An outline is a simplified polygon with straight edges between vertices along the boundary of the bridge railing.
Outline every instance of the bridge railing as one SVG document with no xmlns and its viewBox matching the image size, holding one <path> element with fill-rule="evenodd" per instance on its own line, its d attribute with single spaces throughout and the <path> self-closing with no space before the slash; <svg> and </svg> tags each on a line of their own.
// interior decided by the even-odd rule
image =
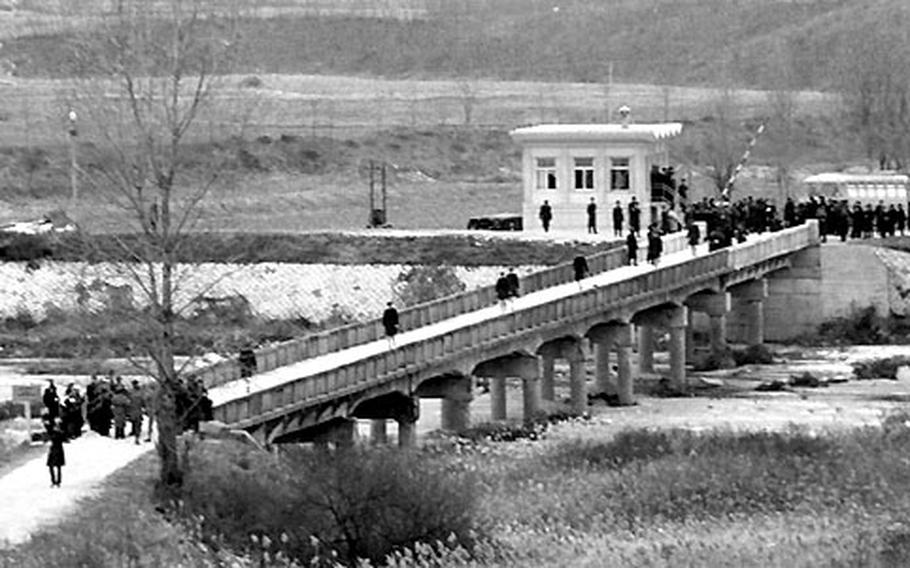
<svg viewBox="0 0 910 568">
<path fill-rule="evenodd" d="M 262 373 L 303 360 L 378 340 L 385 335 L 380 318 L 365 322 L 352 324 L 290 340 L 256 350 L 256 373 Z M 423 303 L 399 311 L 400 328 L 407 330 L 429 325 L 491 305 L 497 301 L 493 285 Z M 526 294 L 574 281 L 573 263 L 565 263 L 532 273 L 522 278 L 521 293 Z M 200 379 L 209 388 L 241 378 L 241 368 L 237 359 L 228 359 L 191 372 L 192 377 Z M 625 248 L 621 247 L 592 255 L 586 258 L 591 274 L 597 274 L 623 266 L 626 262 Z M 686 232 L 680 231 L 663 237 L 665 255 L 682 249 L 686 246 Z"/>
<path fill-rule="evenodd" d="M 753 265 L 760 261 L 803 248 L 818 242 L 819 236 L 817 220 L 812 219 L 801 225 L 783 230 L 765 234 L 756 240 L 730 249 L 730 268 L 737 269 Z"/>
<path fill-rule="evenodd" d="M 458 354 L 513 337 L 516 333 L 529 332 L 537 328 L 574 320 L 580 316 L 601 312 L 611 306 L 619 306 L 637 297 L 672 289 L 680 283 L 723 273 L 729 270 L 731 250 L 720 250 L 694 259 L 686 263 L 660 267 L 634 277 L 543 304 L 498 316 L 422 342 L 410 344 L 310 376 L 293 379 L 285 383 L 220 404 L 214 409 L 215 419 L 240 427 L 246 427 L 331 398 L 353 393 L 388 380 L 388 375 L 433 363 Z"/>
</svg>

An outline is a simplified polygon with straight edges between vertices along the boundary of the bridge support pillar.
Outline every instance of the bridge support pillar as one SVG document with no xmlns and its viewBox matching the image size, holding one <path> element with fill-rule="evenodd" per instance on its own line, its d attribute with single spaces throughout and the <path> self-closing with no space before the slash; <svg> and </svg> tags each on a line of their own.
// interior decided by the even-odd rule
<svg viewBox="0 0 910 568">
<path fill-rule="evenodd" d="M 683 306 L 674 309 L 671 315 L 669 324 L 670 334 L 669 352 L 670 358 L 670 384 L 677 389 L 684 389 L 686 386 L 686 352 L 687 348 L 686 343 L 688 316 L 688 312 L 687 308 Z"/>
<path fill-rule="evenodd" d="M 685 340 L 686 360 L 690 361 L 694 360 L 695 354 L 694 322 L 693 310 L 687 309 L 686 335 Z"/>
<path fill-rule="evenodd" d="M 633 330 L 631 324 L 624 324 L 618 328 L 614 338 L 617 355 L 617 393 L 620 405 L 630 405 L 634 404 L 633 386 L 633 369 L 632 360 Z"/>
<path fill-rule="evenodd" d="M 555 359 L 553 355 L 545 354 L 541 358 L 541 376 L 540 387 L 542 399 L 551 402 L 555 400 L 555 385 L 554 381 Z"/>
<path fill-rule="evenodd" d="M 441 407 L 441 428 L 444 430 L 457 433 L 467 429 L 470 424 L 470 404 L 472 399 L 471 390 L 471 380 L 465 380 L 454 385 L 442 400 Z"/>
<path fill-rule="evenodd" d="M 370 422 L 370 440 L 373 445 L 384 445 L 388 443 L 387 424 L 386 419 L 372 419 Z"/>
<path fill-rule="evenodd" d="M 768 280 L 763 278 L 736 289 L 736 299 L 743 304 L 743 313 L 745 321 L 745 341 L 748 346 L 763 345 L 765 328 L 764 315 L 764 302 L 768 295 Z"/>
<path fill-rule="evenodd" d="M 326 447 L 331 443 L 336 447 L 349 447 L 354 445 L 356 434 L 356 420 L 350 419 L 339 419 L 324 425 L 318 435 L 314 436 L 312 440 L 316 445 Z"/>
<path fill-rule="evenodd" d="M 535 372 L 535 376 L 522 377 L 523 385 L 523 418 L 526 423 L 533 421 L 537 416 L 540 411 L 540 383 L 539 378 Z"/>
<path fill-rule="evenodd" d="M 416 447 L 417 443 L 417 419 L 410 417 L 400 417 L 397 419 L 398 427 L 398 447 L 404 449 Z"/>
<path fill-rule="evenodd" d="M 655 343 L 654 328 L 650 325 L 638 325 L 638 345 L 639 369 L 641 373 L 654 373 L 653 356 Z"/>
<path fill-rule="evenodd" d="M 616 395 L 616 386 L 613 381 L 611 376 L 610 361 L 610 354 L 613 341 L 613 337 L 603 337 L 596 341 L 594 349 L 595 353 L 595 366 L 596 388 L 598 393 L 609 395 Z"/>
<path fill-rule="evenodd" d="M 709 316 L 710 347 L 712 356 L 721 361 L 727 359 L 727 314 L 730 310 L 731 304 L 730 292 L 722 292 L 717 294 L 700 295 L 691 299 L 687 303 L 689 308 L 704 312 Z"/>
<path fill-rule="evenodd" d="M 507 398 L 506 379 L 505 375 L 500 377 L 490 377 L 490 384 L 491 406 L 491 416 L 492 420 L 505 420 L 507 417 L 507 405 L 506 400 Z"/>
<path fill-rule="evenodd" d="M 576 345 L 570 352 L 566 354 L 569 362 L 570 372 L 570 399 L 571 413 L 578 415 L 586 414 L 588 404 L 585 380 L 584 355 L 580 345 Z"/>
</svg>

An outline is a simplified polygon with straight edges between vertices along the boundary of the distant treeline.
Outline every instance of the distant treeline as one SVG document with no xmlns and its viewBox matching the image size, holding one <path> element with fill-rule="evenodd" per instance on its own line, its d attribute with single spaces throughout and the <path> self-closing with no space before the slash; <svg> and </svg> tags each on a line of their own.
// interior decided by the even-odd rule
<svg viewBox="0 0 910 568">
<path fill-rule="evenodd" d="M 837 66 L 831 60 L 831 47 L 838 45 L 846 34 L 874 34 L 895 13 L 905 10 L 903 0 L 879 0 L 871 3 L 858 0 L 802 1 L 715 0 L 608 2 L 601 0 L 533 0 L 492 2 L 488 0 L 442 2 L 414 0 L 425 8 L 428 17 L 410 19 L 372 17 L 316 16 L 249 17 L 243 20 L 244 47 L 229 71 L 237 73 L 365 73 L 388 76 L 449 76 L 606 82 L 612 71 L 614 80 L 670 84 L 716 84 L 721 81 L 753 86 L 778 86 L 784 76 L 796 88 L 823 88 L 831 84 Z M 17 73 L 24 75 L 58 75 L 68 73 L 71 35 L 64 34 L 27 37 L 7 42 L 0 50 L 0 57 L 16 64 Z M 415 2 L 385 2 L 392 7 Z"/>
</svg>

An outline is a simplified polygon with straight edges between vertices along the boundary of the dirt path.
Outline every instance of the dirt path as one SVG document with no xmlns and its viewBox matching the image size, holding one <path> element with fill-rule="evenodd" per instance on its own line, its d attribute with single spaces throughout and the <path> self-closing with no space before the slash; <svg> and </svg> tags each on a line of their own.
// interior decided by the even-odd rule
<svg viewBox="0 0 910 568">
<path fill-rule="evenodd" d="M 66 463 L 62 471 L 62 484 L 60 488 L 52 488 L 50 484 L 45 451 L 6 472 L 0 479 L 0 548 L 11 546 L 24 541 L 39 527 L 52 523 L 68 514 L 76 505 L 77 501 L 91 495 L 98 490 L 105 478 L 152 448 L 150 443 L 135 445 L 132 440 L 116 440 L 89 433 L 65 445 Z"/>
</svg>

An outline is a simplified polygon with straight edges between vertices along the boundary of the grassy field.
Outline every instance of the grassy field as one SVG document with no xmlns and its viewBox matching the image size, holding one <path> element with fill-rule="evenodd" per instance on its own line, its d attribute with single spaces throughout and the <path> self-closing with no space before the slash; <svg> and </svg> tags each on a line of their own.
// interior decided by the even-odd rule
<svg viewBox="0 0 910 568">
<path fill-rule="evenodd" d="M 902 566 L 910 559 L 910 521 L 906 514 L 907 466 L 902 457 L 909 439 L 903 416 L 892 418 L 885 427 L 811 434 L 803 430 L 749 433 L 709 429 L 698 434 L 681 430 L 623 430 L 613 438 L 583 441 L 565 435 L 591 427 L 580 422 L 559 427 L 561 434 L 545 442 L 488 443 L 432 446 L 419 459 L 446 467 L 449 476 L 473 479 L 471 495 L 464 502 L 489 540 L 480 544 L 472 558 L 463 551 L 446 551 L 427 545 L 393 559 L 391 566 L 513 567 L 562 566 Z M 230 517 L 219 517 L 218 508 L 225 501 L 208 501 L 205 515 L 196 515 L 192 498 L 185 503 L 185 518 L 178 510 L 168 518 L 158 513 L 148 496 L 154 477 L 154 461 L 150 455 L 113 476 L 99 495 L 85 502 L 73 516 L 41 532 L 30 542 L 0 554 L 0 565 L 23 567 L 40 566 L 48 557 L 66 565 L 167 565 L 179 558 L 196 565 L 221 559 L 237 566 L 285 566 L 275 555 L 287 546 L 281 532 L 289 533 L 288 543 L 308 542 L 308 535 L 295 526 L 240 526 Z M 293 500 L 285 473 L 276 468 L 269 480 L 260 477 L 270 466 L 247 450 L 196 446 L 190 454 L 198 484 L 207 479 L 208 493 L 227 495 L 239 485 L 253 491 L 270 487 Z M 212 548 L 200 541 L 205 534 L 211 539 L 216 526 L 232 530 L 221 543 L 240 542 L 242 549 Z M 249 535 L 271 535 L 267 557 Z M 252 520 L 257 513 L 247 507 L 238 513 Z M 321 557 L 328 562 L 330 542 L 324 542 Z M 263 493 L 263 503 L 277 498 Z"/>
</svg>

